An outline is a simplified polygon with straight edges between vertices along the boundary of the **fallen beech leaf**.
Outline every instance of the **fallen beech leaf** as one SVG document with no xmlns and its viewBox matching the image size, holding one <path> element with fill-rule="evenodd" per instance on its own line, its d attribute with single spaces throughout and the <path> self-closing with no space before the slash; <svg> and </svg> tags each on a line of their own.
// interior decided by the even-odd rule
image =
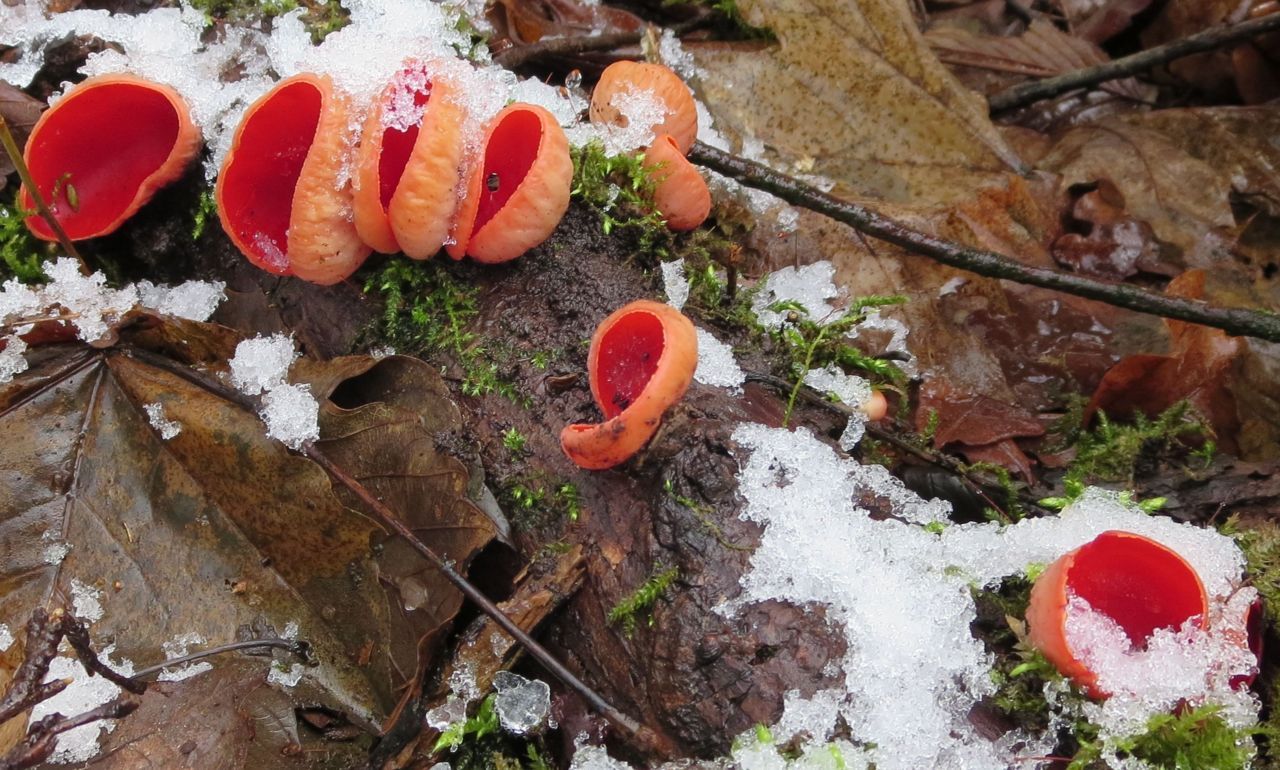
<svg viewBox="0 0 1280 770">
<path fill-rule="evenodd" d="M 1103 377 L 1086 410 L 1086 420 L 1101 408 L 1109 417 L 1125 419 L 1138 412 L 1154 417 L 1184 398 L 1206 419 L 1214 431 L 1216 443 L 1231 454 L 1237 451 L 1236 435 L 1240 422 L 1232 389 L 1236 360 L 1242 349 L 1242 341 L 1219 330 L 1178 321 L 1165 321 L 1171 337 L 1171 352 L 1168 356 L 1144 354 L 1124 358 Z M 1205 276 L 1203 271 L 1192 269 L 1170 282 L 1166 292 L 1177 297 L 1199 298 L 1203 296 Z"/>
<path fill-rule="evenodd" d="M 292 706 L 323 705 L 370 731 L 393 711 L 405 685 L 418 681 L 419 653 L 446 627 L 460 603 L 459 596 L 368 519 L 345 505 L 322 469 L 267 439 L 257 418 L 169 371 L 114 351 L 86 352 L 81 345 L 58 346 L 32 358 L 32 368 L 0 392 L 0 422 L 12 438 L 0 451 L 0 465 L 9 469 L 0 483 L 0 622 L 19 629 L 36 605 L 69 600 L 75 584 L 97 590 L 104 615 L 90 627 L 95 640 L 114 639 L 112 658 L 147 666 L 165 658 L 161 645 L 182 634 L 195 633 L 205 640 L 197 648 L 234 641 L 242 626 L 279 634 L 292 627 L 314 647 L 320 666 L 307 671 L 286 696 L 282 719 L 292 725 Z M 446 558 L 463 567 L 494 534 L 490 520 L 465 499 L 466 475 L 453 459 L 437 455 L 429 430 L 456 424 L 457 413 L 428 365 L 404 359 L 342 359 L 328 365 L 303 364 L 321 399 L 355 374 L 374 371 L 373 380 L 398 383 L 413 403 L 375 401 L 379 394 L 367 389 L 364 404 L 346 410 L 327 404 L 322 416 L 322 444 L 357 477 L 381 476 L 386 484 L 377 491 Z M 206 714 L 208 732 L 188 736 L 213 748 L 183 767 L 270 767 L 239 730 L 226 731 L 223 715 Z M 146 693 L 140 714 L 179 712 L 212 695 L 199 685 Z M 214 659 L 208 682 L 246 682 L 228 669 L 248 664 L 244 677 L 266 677 L 270 659 L 239 654 Z M 166 418 L 181 425 L 181 433 L 163 441 L 148 422 L 144 404 L 161 404 Z M 121 332 L 125 343 L 175 341 L 194 328 Z M 190 342 L 188 353 L 199 359 L 218 346 L 221 334 L 207 334 Z M 138 767 L 120 754 L 102 755 L 94 767 Z"/>
<path fill-rule="evenodd" d="M 1092 0 L 1064 0 L 1063 6 L 1074 26 L 1074 31 L 1077 36 L 1093 43 L 1100 44 L 1128 28 L 1134 17 L 1150 6 L 1152 0 L 1106 0 L 1100 5 Z"/>
<path fill-rule="evenodd" d="M 1052 252 L 1056 261 L 1076 271 L 1118 279 L 1129 277 L 1144 269 L 1153 272 L 1169 273 L 1170 268 L 1158 262 L 1158 248 L 1149 225 L 1130 216 L 1124 207 L 1124 198 L 1109 179 L 1101 179 L 1094 188 L 1080 194 L 1072 208 L 1072 226 L 1084 232 L 1067 232 L 1053 243 Z"/>
<path fill-rule="evenodd" d="M 580 3 L 573 0 L 537 0 L 533 2 L 510 0 L 498 0 L 489 6 L 486 16 L 497 32 L 491 39 L 495 51 L 504 45 L 520 46 L 536 42 L 546 37 L 569 36 L 587 36 L 639 30 L 644 26 L 643 20 L 630 12 L 608 5 L 593 3 Z"/>
<path fill-rule="evenodd" d="M 937 411 L 937 423 L 933 441 L 934 447 L 941 448 L 953 443 L 974 446 L 990 445 L 1009 438 L 1042 436 L 1045 428 L 1031 414 L 1021 407 L 1003 402 L 982 394 L 969 393 L 958 389 L 939 377 L 927 381 L 920 389 L 916 420 L 918 429 L 922 429 L 930 420 L 929 413 Z"/>
<path fill-rule="evenodd" d="M 930 46 L 938 53 L 941 60 L 949 64 L 981 68 L 1042 78 L 1108 62 L 1111 58 L 1095 44 L 1080 37 L 1062 31 L 1048 21 L 1036 18 L 1021 36 L 977 35 L 962 27 L 934 27 L 924 35 Z M 1149 101 L 1154 94 L 1154 88 L 1142 85 L 1131 77 L 1104 83 L 1099 88 L 1139 101 Z"/>
</svg>

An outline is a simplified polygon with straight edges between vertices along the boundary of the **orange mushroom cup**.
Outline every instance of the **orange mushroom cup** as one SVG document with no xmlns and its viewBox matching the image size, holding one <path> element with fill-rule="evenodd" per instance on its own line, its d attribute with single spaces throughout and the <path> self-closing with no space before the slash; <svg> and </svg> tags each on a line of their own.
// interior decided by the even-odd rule
<svg viewBox="0 0 1280 770">
<path fill-rule="evenodd" d="M 350 105 L 328 77 L 307 73 L 285 79 L 249 107 L 234 136 L 232 147 L 223 163 L 215 192 L 221 225 L 238 249 L 255 265 L 277 275 L 293 275 L 318 284 L 334 284 L 352 275 L 372 250 L 362 242 L 352 220 L 353 199 L 350 186 L 336 184 L 349 153 L 345 140 Z"/>
<path fill-rule="evenodd" d="M 1208 599 L 1199 575 L 1183 558 L 1166 546 L 1136 533 L 1110 530 L 1059 558 L 1040 575 L 1032 588 L 1027 615 L 1029 640 L 1058 670 L 1095 698 L 1106 698 L 1110 694 L 1097 685 L 1098 675 L 1079 659 L 1068 642 L 1066 624 L 1069 594 L 1085 599 L 1094 610 L 1110 617 L 1122 628 L 1135 646 L 1143 647 L 1157 629 L 1177 629 L 1193 618 L 1201 628 L 1207 627 Z"/>
<path fill-rule="evenodd" d="M 619 61 L 604 69 L 593 92 L 589 113 L 592 123 L 625 125 L 626 118 L 619 108 L 619 101 L 627 94 L 638 92 L 649 92 L 666 107 L 666 119 L 654 128 L 655 137 L 666 133 L 673 138 L 682 155 L 687 155 L 697 136 L 697 112 L 692 93 L 677 74 L 665 66 L 641 62 Z"/>
<path fill-rule="evenodd" d="M 643 166 L 650 171 L 655 184 L 654 191 L 654 206 L 662 214 L 669 230 L 686 231 L 695 229 L 705 221 L 711 210 L 711 196 L 706 183 L 698 169 L 688 161 L 671 135 L 663 134 L 656 139 L 644 154 Z"/>
<path fill-rule="evenodd" d="M 613 467 L 625 461 L 641 449 L 656 432 L 665 411 L 682 397 L 691 383 L 697 364 L 697 338 L 693 325 L 683 314 L 668 305 L 640 299 L 618 309 L 599 325 L 592 339 L 588 356 L 589 379 L 593 396 L 607 421 L 596 425 L 574 424 L 562 430 L 561 443 L 565 454 L 579 467 L 595 470 Z"/>
<path fill-rule="evenodd" d="M 499 263 L 513 259 L 546 240 L 556 228 L 569 205 L 573 169 L 567 138 L 555 117 L 541 106 L 515 102 L 499 112 L 487 126 L 483 142 L 482 157 L 474 166 L 452 230 L 452 242 L 445 247 L 453 258 L 460 259 L 465 255 L 483 263 Z"/>
<path fill-rule="evenodd" d="M 87 78 L 43 114 L 35 124 L 24 151 L 25 162 L 40 193 L 71 240 L 93 238 L 113 232 L 149 200 L 162 187 L 178 178 L 198 151 L 202 140 L 185 101 L 173 88 L 126 74 L 113 74 Z M 54 241 L 57 235 L 41 216 L 31 216 L 25 221 L 34 237 Z M 19 191 L 18 204 L 27 211 L 37 208 L 26 186 Z"/>
<path fill-rule="evenodd" d="M 427 259 L 439 251 L 445 240 L 458 202 L 456 193 L 465 146 L 462 130 L 465 112 L 457 97 L 454 84 L 434 72 L 430 62 L 410 61 L 387 87 L 366 119 L 357 156 L 354 196 L 355 226 L 362 240 L 379 253 L 402 252 L 415 259 Z"/>
</svg>

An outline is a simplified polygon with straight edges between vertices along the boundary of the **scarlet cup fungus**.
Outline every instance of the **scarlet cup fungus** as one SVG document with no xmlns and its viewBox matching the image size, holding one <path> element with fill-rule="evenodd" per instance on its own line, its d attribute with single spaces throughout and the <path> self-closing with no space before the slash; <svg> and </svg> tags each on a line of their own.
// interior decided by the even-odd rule
<svg viewBox="0 0 1280 770">
<path fill-rule="evenodd" d="M 452 232 L 453 242 L 445 247 L 455 260 L 467 255 L 481 262 L 496 263 L 511 260 L 544 241 L 554 230 L 568 208 L 573 170 L 567 139 L 557 120 L 544 108 L 532 104 L 514 103 L 501 110 L 486 127 L 481 158 L 475 165 L 468 181 L 465 197 L 456 217 Z"/>
<path fill-rule="evenodd" d="M 354 198 L 356 228 L 363 241 L 383 254 L 401 251 L 415 259 L 427 259 L 437 253 L 446 239 L 457 202 L 456 190 L 464 153 L 462 126 L 465 115 L 451 82 L 432 72 L 432 64 L 414 61 L 406 65 L 382 94 L 365 122 L 358 154 Z"/>
<path fill-rule="evenodd" d="M 650 170 L 655 184 L 654 193 L 654 205 L 663 216 L 669 229 L 679 231 L 694 230 L 709 216 L 711 205 L 711 195 L 705 181 L 695 166 L 686 159 L 673 136 L 662 133 L 645 152 L 643 164 L 645 168 Z"/>
<path fill-rule="evenodd" d="M 592 393 L 606 420 L 598 425 L 576 424 L 567 426 L 561 433 L 562 449 L 577 466 L 589 469 L 606 469 L 622 463 L 641 449 L 655 433 L 666 410 L 683 396 L 690 384 L 697 364 L 697 337 L 692 323 L 678 311 L 668 305 L 641 299 L 618 309 L 598 326 L 592 338 L 588 356 L 588 369 Z"/>
<path fill-rule="evenodd" d="M 113 232 L 165 185 L 177 179 L 200 148 L 201 136 L 191 119 L 188 106 L 173 88 L 124 74 L 92 76 L 75 87 L 39 118 L 32 130 L 23 156 L 33 180 L 71 240 L 92 238 Z M 27 226 L 37 238 L 54 241 L 58 236 L 40 216 L 28 217 Z M 24 186 L 19 195 L 19 205 L 28 211 L 36 208 L 30 193 Z"/>
<path fill-rule="evenodd" d="M 1033 586 L 1027 616 L 1030 642 L 1062 673 L 1097 699 L 1110 695 L 1097 685 L 1098 673 L 1090 669 L 1070 646 L 1067 633 L 1067 606 L 1071 595 L 1086 600 L 1093 610 L 1110 618 L 1121 627 L 1135 647 L 1143 648 L 1156 629 L 1177 629 L 1193 618 L 1202 629 L 1207 626 L 1208 600 L 1199 576 L 1183 558 L 1160 543 L 1134 533 L 1111 530 L 1059 558 L 1042 573 Z"/>
<path fill-rule="evenodd" d="M 293 275 L 320 284 L 335 284 L 354 272 L 371 251 L 361 240 L 352 221 L 352 196 L 350 186 L 336 184 L 347 153 L 345 139 L 349 109 L 346 98 L 335 90 L 329 77 L 302 73 L 285 80 L 251 105 L 234 135 L 233 144 L 223 164 L 215 191 L 221 224 L 235 245 L 253 264 L 277 275 Z"/>
<path fill-rule="evenodd" d="M 593 92 L 589 114 L 593 123 L 626 125 L 627 118 L 622 108 L 624 100 L 631 94 L 648 94 L 665 106 L 666 118 L 653 128 L 655 136 L 670 135 L 683 156 L 688 153 L 697 135 L 697 117 L 696 106 L 691 92 L 678 75 L 663 65 L 619 60 L 604 70 Z"/>
</svg>

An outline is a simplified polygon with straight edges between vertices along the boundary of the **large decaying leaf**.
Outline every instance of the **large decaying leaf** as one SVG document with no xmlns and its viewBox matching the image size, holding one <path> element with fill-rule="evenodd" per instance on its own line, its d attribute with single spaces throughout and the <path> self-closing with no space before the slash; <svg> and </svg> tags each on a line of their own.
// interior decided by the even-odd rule
<svg viewBox="0 0 1280 770">
<path fill-rule="evenodd" d="M 287 703 L 279 721 L 291 726 L 291 704 L 325 705 L 370 730 L 387 717 L 419 667 L 419 647 L 447 624 L 461 602 L 457 592 L 435 574 L 420 574 L 413 601 L 404 594 L 404 576 L 422 571 L 421 561 L 393 545 L 371 520 L 342 503 L 322 469 L 268 439 L 258 418 L 168 370 L 115 350 L 98 353 L 71 346 L 40 352 L 30 371 L 0 393 L 6 440 L 0 459 L 0 622 L 19 629 L 34 608 L 95 591 L 103 612 L 90 629 L 95 640 L 114 640 L 112 659 L 146 666 L 165 660 L 164 643 L 194 633 L 208 646 L 231 642 L 251 628 L 263 633 L 294 631 L 312 644 L 321 663 L 291 688 L 277 684 Z M 465 472 L 432 450 L 431 431 L 458 417 L 436 375 L 422 363 L 397 357 L 380 363 L 366 357 L 302 367 L 321 398 L 344 379 L 373 368 L 422 398 L 415 403 L 352 404 L 350 411 L 325 404 L 321 442 L 355 477 L 382 476 L 386 501 L 444 555 L 463 566 L 495 533 L 486 516 L 463 498 Z M 148 692 L 131 728 L 114 733 L 95 767 L 140 766 L 138 754 L 115 750 L 144 733 L 176 745 L 208 738 L 179 718 L 184 698 L 209 698 L 209 688 L 227 688 L 228 709 L 260 686 L 266 695 L 270 659 L 241 656 L 217 661 L 213 670 L 173 687 L 175 693 Z M 190 767 L 251 767 L 255 751 L 297 744 L 289 729 L 242 731 L 209 714 L 207 731 L 227 730 L 225 739 L 186 755 Z M 150 423 L 143 406 L 156 403 L 182 431 L 166 441 Z M 151 329 L 138 337 L 154 345 L 176 336 Z M 216 710 L 192 704 L 193 713 Z M 67 364 L 83 363 L 68 376 Z"/>
<path fill-rule="evenodd" d="M 928 50 L 905 4 L 891 0 L 863 0 L 855 4 L 825 0 L 761 0 L 739 4 L 747 21 L 774 31 L 779 42 L 767 51 L 698 50 L 697 65 L 705 71 L 698 88 L 715 116 L 717 129 L 735 138 L 762 141 L 771 160 L 781 167 L 810 162 L 814 171 L 858 195 L 901 202 L 921 195 L 931 201 L 968 197 L 976 186 L 1021 164 L 988 119 L 983 101 L 960 86 Z"/>
</svg>

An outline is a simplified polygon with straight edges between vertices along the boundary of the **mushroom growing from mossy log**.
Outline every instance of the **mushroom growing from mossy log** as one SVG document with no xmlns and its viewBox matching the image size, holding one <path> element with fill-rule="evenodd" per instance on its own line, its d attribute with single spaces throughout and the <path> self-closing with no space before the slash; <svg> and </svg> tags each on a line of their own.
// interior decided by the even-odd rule
<svg viewBox="0 0 1280 770">
<path fill-rule="evenodd" d="M 669 230 L 686 231 L 695 229 L 705 221 L 710 212 L 712 202 L 708 187 L 697 167 L 688 161 L 680 150 L 674 137 L 668 134 L 661 134 L 644 153 L 643 166 L 651 172 L 654 183 L 654 206 L 663 217 Z"/>
<path fill-rule="evenodd" d="M 697 341 L 695 329 L 689 319 L 669 305 L 640 299 L 620 308 L 601 322 L 593 335 L 588 355 L 588 368 L 591 391 L 605 418 L 604 422 L 596 425 L 576 424 L 567 426 L 561 433 L 561 445 L 567 456 L 580 467 L 595 470 L 611 468 L 627 460 L 647 444 L 659 427 L 663 414 L 684 395 L 692 380 L 697 364 Z"/>
<path fill-rule="evenodd" d="M 513 259 L 546 240 L 556 228 L 569 206 L 573 167 L 566 135 L 554 116 L 543 107 L 516 102 L 501 110 L 487 125 L 482 145 L 481 157 L 475 161 L 452 231 L 452 241 L 445 248 L 455 260 L 465 255 L 483 263 L 500 263 Z"/>
<path fill-rule="evenodd" d="M 465 149 L 463 126 L 466 114 L 453 84 L 432 62 L 409 61 L 382 93 L 366 118 L 357 155 L 354 196 L 355 226 L 362 240 L 381 254 L 401 251 L 413 259 L 426 259 L 435 255 L 445 242 L 458 201 L 456 192 Z"/>
<path fill-rule="evenodd" d="M 93 76 L 73 88 L 42 115 L 33 127 L 23 155 L 34 182 L 71 241 L 109 235 L 140 208 L 162 187 L 178 178 L 200 148 L 201 136 L 191 118 L 188 105 L 173 88 L 126 74 Z M 31 216 L 25 221 L 32 234 L 44 240 L 55 241 L 58 236 L 41 216 Z M 24 185 L 19 194 L 19 206 L 28 212 L 36 209 L 31 193 Z"/>
<path fill-rule="evenodd" d="M 1111 694 L 1098 685 L 1098 674 L 1081 659 L 1081 650 L 1073 649 L 1068 637 L 1069 603 L 1073 597 L 1086 601 L 1091 609 L 1117 624 L 1135 647 L 1144 648 L 1157 629 L 1178 629 L 1191 620 L 1202 630 L 1208 624 L 1208 599 L 1199 575 L 1179 554 L 1154 540 L 1135 533 L 1111 530 L 1058 558 L 1039 577 L 1032 588 L 1027 615 L 1029 640 L 1063 674 L 1095 698 L 1106 698 Z"/>
<path fill-rule="evenodd" d="M 255 265 L 276 275 L 292 275 L 319 284 L 335 284 L 350 276 L 369 255 L 372 249 L 361 240 L 352 219 L 352 192 L 349 184 L 337 184 L 348 154 L 346 140 L 349 115 L 349 102 L 326 75 L 302 74 L 285 79 L 249 107 L 233 138 L 233 145 L 222 166 L 216 189 L 219 219 L 232 242 Z"/>
</svg>

